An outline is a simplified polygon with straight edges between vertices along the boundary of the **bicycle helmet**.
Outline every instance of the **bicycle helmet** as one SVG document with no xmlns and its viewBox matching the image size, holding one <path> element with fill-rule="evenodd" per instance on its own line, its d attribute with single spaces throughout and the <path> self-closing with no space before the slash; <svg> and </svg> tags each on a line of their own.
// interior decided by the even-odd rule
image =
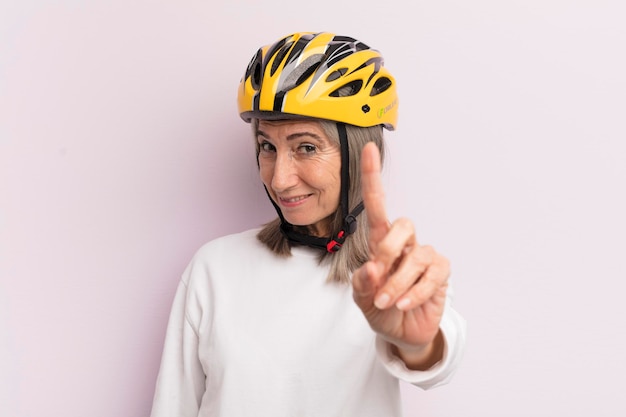
<svg viewBox="0 0 626 417">
<path fill-rule="evenodd" d="M 290 35 L 273 44 L 260 48 L 251 60 L 239 85 L 238 106 L 240 115 L 247 123 L 252 118 L 267 119 L 293 117 L 308 117 L 336 121 L 363 127 L 382 125 L 390 130 L 396 129 L 398 102 L 395 80 L 383 65 L 383 57 L 378 51 L 355 39 L 330 33 L 301 32 Z"/>
</svg>

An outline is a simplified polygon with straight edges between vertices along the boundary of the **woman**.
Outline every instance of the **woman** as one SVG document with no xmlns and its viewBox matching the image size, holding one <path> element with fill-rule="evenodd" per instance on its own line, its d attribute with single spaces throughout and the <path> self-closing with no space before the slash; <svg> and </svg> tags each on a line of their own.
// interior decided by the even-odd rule
<svg viewBox="0 0 626 417">
<path fill-rule="evenodd" d="M 279 217 L 264 227 L 216 239 L 200 249 L 184 272 L 171 313 L 152 412 L 152 417 L 221 416 L 400 416 L 399 379 L 426 389 L 447 382 L 460 360 L 465 332 L 464 320 L 450 307 L 448 291 L 449 262 L 434 250 L 417 242 L 411 221 L 402 218 L 390 224 L 386 215 L 380 175 L 384 128 L 395 129 L 398 102 L 394 80 L 384 67 L 381 54 L 353 38 L 326 33 L 295 33 L 259 50 L 250 62 L 240 84 L 238 102 L 241 117 L 253 126 L 260 177 Z"/>
</svg>

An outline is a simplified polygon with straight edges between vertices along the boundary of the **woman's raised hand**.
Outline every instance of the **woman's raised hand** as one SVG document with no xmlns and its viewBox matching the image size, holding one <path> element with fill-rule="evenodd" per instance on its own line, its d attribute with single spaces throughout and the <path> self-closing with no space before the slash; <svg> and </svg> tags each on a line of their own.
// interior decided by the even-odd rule
<svg viewBox="0 0 626 417">
<path fill-rule="evenodd" d="M 375 143 L 369 143 L 363 149 L 361 162 L 362 192 L 369 228 L 369 260 L 353 274 L 353 293 L 356 304 L 360 307 L 373 330 L 396 347 L 396 353 L 413 369 L 426 369 L 441 358 L 443 347 L 443 341 L 438 327 L 443 314 L 450 269 L 448 260 L 429 246 L 420 245 L 417 241 L 413 224 L 409 219 L 401 218 L 390 224 L 385 210 L 384 195 L 380 171 L 380 153 Z"/>
</svg>

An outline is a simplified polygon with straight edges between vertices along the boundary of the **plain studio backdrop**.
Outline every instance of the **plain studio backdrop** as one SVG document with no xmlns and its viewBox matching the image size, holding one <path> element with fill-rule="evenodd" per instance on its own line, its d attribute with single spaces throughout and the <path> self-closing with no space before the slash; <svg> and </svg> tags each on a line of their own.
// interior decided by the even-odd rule
<svg viewBox="0 0 626 417">
<path fill-rule="evenodd" d="M 258 179 L 249 127 L 237 115 L 235 90 L 255 48 L 295 31 L 327 31 L 350 35 L 383 52 L 387 66 L 397 78 L 401 105 L 398 129 L 388 135 L 389 155 L 384 171 L 389 214 L 413 218 L 421 242 L 430 244 L 451 259 L 457 308 L 469 322 L 468 343 L 463 365 L 449 385 L 427 392 L 403 384 L 406 416 L 625 416 L 626 348 L 624 294 L 626 153 L 626 11 L 621 0 L 335 1 L 149 0 L 2 0 L 0 11 L 0 417 L 146 417 L 149 413 L 168 315 L 178 278 L 197 247 L 214 237 L 260 225 L 275 216 Z"/>
</svg>

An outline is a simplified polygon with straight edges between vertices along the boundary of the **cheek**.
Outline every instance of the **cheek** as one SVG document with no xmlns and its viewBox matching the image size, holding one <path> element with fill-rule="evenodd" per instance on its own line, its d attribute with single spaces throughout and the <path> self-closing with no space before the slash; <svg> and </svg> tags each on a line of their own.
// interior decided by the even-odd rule
<svg viewBox="0 0 626 417">
<path fill-rule="evenodd" d="M 326 180 L 327 182 L 328 188 L 334 192 L 339 193 L 341 185 L 341 175 L 340 168 L 337 164 L 333 164 L 329 167 L 328 171 L 332 173 L 331 175 L 328 175 Z"/>
<path fill-rule="evenodd" d="M 333 198 L 337 197 L 338 199 L 340 193 L 341 183 L 339 175 L 329 175 L 327 170 L 325 174 L 318 177 L 317 182 L 320 186 L 320 189 L 324 190 L 329 196 Z"/>
<path fill-rule="evenodd" d="M 273 169 L 269 166 L 269 164 L 259 161 L 259 175 L 262 182 L 268 187 L 271 182 L 273 173 Z"/>
<path fill-rule="evenodd" d="M 314 161 L 308 166 L 306 168 L 305 172 L 308 177 L 322 188 L 326 190 L 334 190 L 340 188 L 341 179 L 341 172 L 339 156 L 334 155 Z"/>
</svg>

